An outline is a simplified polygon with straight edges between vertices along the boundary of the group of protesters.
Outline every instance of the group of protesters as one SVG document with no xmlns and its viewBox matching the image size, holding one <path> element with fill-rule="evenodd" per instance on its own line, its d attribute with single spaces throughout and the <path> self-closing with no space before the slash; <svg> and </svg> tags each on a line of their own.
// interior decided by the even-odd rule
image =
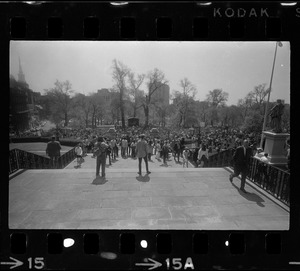
<svg viewBox="0 0 300 271">
<path fill-rule="evenodd" d="M 168 131 L 168 133 L 162 129 L 159 129 L 161 133 L 154 136 L 150 134 L 148 129 L 144 134 L 147 145 L 147 157 L 148 161 L 152 161 L 152 159 L 156 159 L 166 164 L 171 155 L 176 162 L 183 162 L 183 166 L 188 166 L 188 160 L 192 161 L 195 167 L 206 167 L 210 156 L 230 148 L 235 148 L 240 145 L 243 139 L 247 138 L 252 148 L 256 150 L 258 137 L 254 134 L 243 134 L 240 130 L 232 129 L 217 128 L 212 130 L 206 130 L 202 131 L 196 135 L 191 133 L 188 129 L 180 131 Z M 131 127 L 125 130 L 116 130 L 115 136 L 107 136 L 103 135 L 103 141 L 107 144 L 106 155 L 109 165 L 119 157 L 137 159 L 137 153 L 136 149 L 140 134 L 145 131 L 138 127 Z M 82 157 L 88 153 L 92 153 L 98 138 L 97 132 L 88 130 L 88 136 L 83 130 L 81 133 L 84 137 L 81 141 L 80 145 L 82 149 Z"/>
</svg>

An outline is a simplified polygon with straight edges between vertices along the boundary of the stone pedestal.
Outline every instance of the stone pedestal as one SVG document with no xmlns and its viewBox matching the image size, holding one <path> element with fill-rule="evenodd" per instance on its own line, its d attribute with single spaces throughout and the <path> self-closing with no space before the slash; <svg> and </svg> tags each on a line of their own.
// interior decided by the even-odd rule
<svg viewBox="0 0 300 271">
<path fill-rule="evenodd" d="M 269 164 L 279 165 L 283 165 L 287 163 L 286 152 L 285 148 L 284 147 L 286 140 L 290 135 L 286 133 L 276 133 L 268 131 L 264 131 L 263 134 L 265 135 L 266 139 L 264 148 L 264 152 L 268 154 Z"/>
</svg>

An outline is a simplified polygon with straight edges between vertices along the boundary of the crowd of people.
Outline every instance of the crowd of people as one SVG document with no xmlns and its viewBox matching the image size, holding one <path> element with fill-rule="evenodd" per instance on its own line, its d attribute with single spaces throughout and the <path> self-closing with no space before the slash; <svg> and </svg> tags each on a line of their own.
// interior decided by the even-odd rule
<svg viewBox="0 0 300 271">
<path fill-rule="evenodd" d="M 159 129 L 159 131 L 156 135 L 151 134 L 150 129 L 146 130 L 142 128 L 135 127 L 131 127 L 126 129 L 117 129 L 114 135 L 104 136 L 106 135 L 100 135 L 108 146 L 106 152 L 108 164 L 110 164 L 119 157 L 137 159 L 137 146 L 140 134 L 144 134 L 144 139 L 147 144 L 147 159 L 151 161 L 153 159 L 161 160 L 166 164 L 171 155 L 176 162 L 182 161 L 184 166 L 188 166 L 187 160 L 193 161 L 195 166 L 202 167 L 206 166 L 211 155 L 224 151 L 231 148 L 236 148 L 242 144 L 242 140 L 247 139 L 251 148 L 255 151 L 258 145 L 259 135 L 251 134 L 245 134 L 238 130 L 225 128 L 214 128 L 201 131 L 198 134 L 192 133 L 190 129 L 174 130 Z M 92 153 L 97 141 L 98 135 L 96 130 L 77 130 L 72 134 L 81 141 L 80 146 L 82 149 L 82 157 L 88 153 Z"/>
<path fill-rule="evenodd" d="M 192 162 L 195 167 L 206 167 L 211 155 L 234 148 L 235 149 L 243 144 L 243 140 L 247 140 L 250 148 L 252 149 L 252 155 L 258 154 L 262 161 L 268 161 L 268 154 L 264 153 L 260 156 L 259 155 L 262 151 L 259 145 L 261 135 L 253 133 L 245 133 L 239 129 L 226 127 L 213 127 L 197 129 L 189 128 L 177 128 L 175 129 L 160 127 L 156 129 L 156 133 L 151 132 L 153 127 L 146 128 L 134 126 L 123 128 L 119 126 L 114 126 L 115 130 L 113 134 L 107 134 L 97 128 L 84 128 L 70 129 L 54 128 L 47 133 L 41 132 L 44 135 L 50 134 L 55 135 L 57 140 L 62 139 L 80 140 L 81 154 L 78 150 L 78 168 L 83 160 L 82 158 L 93 151 L 100 135 L 107 146 L 106 152 L 107 162 L 111 165 L 112 161 L 119 157 L 137 159 L 137 145 L 140 135 L 144 134 L 144 139 L 147 144 L 147 158 L 149 162 L 153 159 L 161 160 L 166 164 L 171 155 L 176 162 L 182 161 L 184 166 L 188 166 L 188 159 Z M 289 145 L 286 149 L 288 153 L 288 168 L 290 163 L 289 154 L 290 150 Z"/>
</svg>

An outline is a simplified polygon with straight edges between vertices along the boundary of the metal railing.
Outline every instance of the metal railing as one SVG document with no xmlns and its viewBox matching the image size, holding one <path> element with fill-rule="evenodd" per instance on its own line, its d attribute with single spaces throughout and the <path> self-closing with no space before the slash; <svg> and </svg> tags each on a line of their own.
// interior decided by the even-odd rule
<svg viewBox="0 0 300 271">
<path fill-rule="evenodd" d="M 247 176 L 247 179 L 255 184 L 259 187 L 263 189 L 277 199 L 289 206 L 290 204 L 290 173 L 286 170 L 280 168 L 263 162 L 256 158 L 251 157 L 249 163 L 249 168 Z M 232 157 L 235 149 L 229 149 L 210 156 L 207 165 L 204 167 L 229 167 L 233 168 L 233 164 Z M 190 160 L 194 165 L 196 167 L 195 161 Z"/>
<path fill-rule="evenodd" d="M 67 152 L 59 157 L 56 166 L 52 166 L 50 158 L 42 156 L 22 150 L 18 149 L 14 149 L 10 150 L 9 155 L 9 174 L 11 174 L 16 171 L 20 169 L 61 169 L 68 165 L 70 162 L 74 160 L 76 156 L 75 152 L 75 148 L 73 148 Z"/>
<path fill-rule="evenodd" d="M 65 167 L 76 158 L 75 147 L 73 148 L 59 157 L 58 160 L 58 168 L 61 169 Z"/>
<path fill-rule="evenodd" d="M 255 158 L 250 158 L 250 166 L 247 178 L 258 186 L 263 189 L 276 198 L 282 202 L 289 206 L 290 202 L 290 173 L 287 171 L 272 165 L 267 164 Z"/>
</svg>

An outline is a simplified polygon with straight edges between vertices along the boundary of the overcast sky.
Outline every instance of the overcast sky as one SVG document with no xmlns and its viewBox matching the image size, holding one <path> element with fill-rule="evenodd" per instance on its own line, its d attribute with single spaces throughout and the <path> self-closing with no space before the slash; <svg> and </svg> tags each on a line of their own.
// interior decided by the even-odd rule
<svg viewBox="0 0 300 271">
<path fill-rule="evenodd" d="M 114 83 L 112 79 L 112 61 L 116 58 L 137 74 L 146 73 L 156 68 L 164 72 L 165 76 L 169 83 L 171 93 L 175 90 L 180 90 L 179 83 L 185 76 L 197 87 L 196 99 L 204 100 L 209 91 L 218 88 L 230 94 L 226 105 L 237 104 L 238 100 L 245 97 L 247 93 L 253 90 L 254 86 L 265 83 L 269 86 L 276 42 L 167 42 L 145 41 L 141 42 L 131 41 L 12 41 L 10 45 L 10 72 L 17 80 L 19 68 L 19 56 L 26 81 L 32 90 L 43 94 L 45 89 L 53 88 L 56 78 L 60 81 L 69 80 L 77 93 L 90 94 L 102 88 L 111 88 Z M 290 103 L 290 46 L 288 42 L 282 42 L 283 46 L 278 47 L 270 100 L 284 99 L 286 103 Z M 146 90 L 145 84 L 141 90 Z"/>
</svg>

